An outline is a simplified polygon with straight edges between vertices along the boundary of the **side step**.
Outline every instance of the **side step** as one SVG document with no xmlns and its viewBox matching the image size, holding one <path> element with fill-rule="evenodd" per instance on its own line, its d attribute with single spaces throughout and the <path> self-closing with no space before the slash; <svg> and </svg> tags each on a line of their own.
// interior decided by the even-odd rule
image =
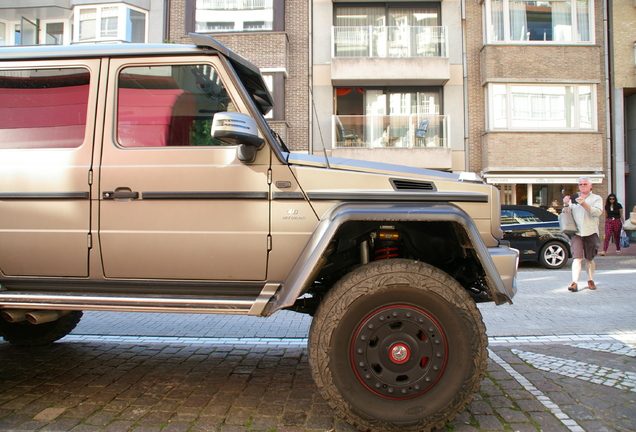
<svg viewBox="0 0 636 432">
<path fill-rule="evenodd" d="M 40 309 L 65 310 L 95 310 L 110 311 L 191 313 L 260 315 L 262 309 L 269 299 L 262 298 L 263 294 L 257 297 L 240 296 L 219 298 L 200 296 L 176 296 L 172 297 L 153 295 L 100 294 L 96 293 L 91 294 L 13 291 L 0 291 L 0 308 L 39 310 Z"/>
</svg>

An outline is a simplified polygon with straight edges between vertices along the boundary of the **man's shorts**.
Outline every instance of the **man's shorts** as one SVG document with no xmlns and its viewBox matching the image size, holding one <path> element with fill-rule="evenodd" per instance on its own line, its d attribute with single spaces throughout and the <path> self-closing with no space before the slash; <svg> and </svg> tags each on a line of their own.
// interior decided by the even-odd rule
<svg viewBox="0 0 636 432">
<path fill-rule="evenodd" d="M 596 256 L 598 252 L 599 244 L 599 238 L 598 234 L 594 234 L 589 236 L 582 237 L 575 234 L 571 239 L 571 244 L 572 258 L 576 259 L 580 259 L 584 258 L 589 261 L 592 261 Z"/>
</svg>

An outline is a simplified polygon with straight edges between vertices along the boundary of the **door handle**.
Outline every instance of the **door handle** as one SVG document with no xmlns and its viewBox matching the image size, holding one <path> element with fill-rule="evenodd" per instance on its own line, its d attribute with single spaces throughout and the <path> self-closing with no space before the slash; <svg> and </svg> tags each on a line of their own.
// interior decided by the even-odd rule
<svg viewBox="0 0 636 432">
<path fill-rule="evenodd" d="M 114 191 L 106 191 L 102 192 L 102 199 L 122 199 L 124 200 L 137 199 L 139 198 L 139 193 L 130 190 L 130 188 L 118 188 Z"/>
</svg>

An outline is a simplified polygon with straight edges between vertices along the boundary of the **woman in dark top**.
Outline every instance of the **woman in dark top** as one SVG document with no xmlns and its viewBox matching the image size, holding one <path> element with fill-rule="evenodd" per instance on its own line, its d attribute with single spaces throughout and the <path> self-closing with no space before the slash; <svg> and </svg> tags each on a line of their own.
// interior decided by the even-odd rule
<svg viewBox="0 0 636 432">
<path fill-rule="evenodd" d="M 611 238 L 614 237 L 614 240 L 616 248 L 616 253 L 620 256 L 620 238 L 623 222 L 623 206 L 618 202 L 615 194 L 612 193 L 608 195 L 605 206 L 605 238 L 602 251 L 600 253 L 601 256 L 605 255 Z"/>
</svg>

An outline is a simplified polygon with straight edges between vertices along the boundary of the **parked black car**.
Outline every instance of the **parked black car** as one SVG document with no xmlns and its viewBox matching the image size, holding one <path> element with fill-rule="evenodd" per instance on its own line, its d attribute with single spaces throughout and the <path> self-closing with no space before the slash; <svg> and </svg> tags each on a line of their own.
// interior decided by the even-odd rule
<svg viewBox="0 0 636 432">
<path fill-rule="evenodd" d="M 542 208 L 524 205 L 502 205 L 501 214 L 501 222 L 505 240 L 509 240 L 511 247 L 520 250 L 520 261 L 537 261 L 544 267 L 550 269 L 558 269 L 563 267 L 571 255 L 570 241 L 568 236 L 560 232 L 557 215 Z"/>
</svg>

